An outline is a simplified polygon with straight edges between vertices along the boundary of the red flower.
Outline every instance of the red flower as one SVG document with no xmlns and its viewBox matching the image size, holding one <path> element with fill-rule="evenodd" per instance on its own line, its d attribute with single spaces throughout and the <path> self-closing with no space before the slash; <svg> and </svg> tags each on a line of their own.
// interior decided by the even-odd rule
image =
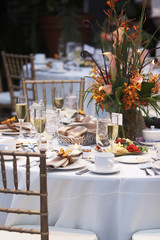
<svg viewBox="0 0 160 240">
<path fill-rule="evenodd" d="M 136 153 L 140 152 L 140 149 L 136 146 L 133 144 L 129 145 L 126 149 L 130 152 L 134 152 Z"/>
</svg>

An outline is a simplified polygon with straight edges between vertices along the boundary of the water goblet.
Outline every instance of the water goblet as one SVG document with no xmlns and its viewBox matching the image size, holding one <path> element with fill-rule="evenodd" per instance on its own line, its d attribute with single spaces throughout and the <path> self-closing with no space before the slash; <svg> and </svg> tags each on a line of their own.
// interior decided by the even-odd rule
<svg viewBox="0 0 160 240">
<path fill-rule="evenodd" d="M 96 134 L 96 144 L 104 151 L 105 151 L 109 143 L 108 144 L 107 131 L 106 132 L 107 124 L 107 119 L 105 118 L 99 118 L 97 119 Z"/>
<path fill-rule="evenodd" d="M 78 99 L 76 95 L 67 95 L 65 98 L 65 102 L 64 106 L 65 108 L 64 113 L 66 117 L 70 120 L 75 120 L 73 119 L 77 116 L 78 112 Z"/>
<path fill-rule="evenodd" d="M 48 151 L 52 152 L 51 151 L 53 150 L 54 140 L 56 139 L 58 131 L 58 117 L 57 112 L 56 112 L 53 110 L 48 109 L 46 112 L 46 117 L 47 115 L 46 120 L 47 118 L 46 123 L 46 127 L 45 132 L 47 133 L 48 137 L 47 136 L 48 140 Z"/>
<path fill-rule="evenodd" d="M 22 138 L 24 137 L 22 131 L 22 125 L 25 119 L 27 110 L 27 97 L 25 96 L 19 96 L 18 98 L 17 96 L 16 103 L 16 115 L 18 119 L 20 126 L 20 132 L 19 137 Z"/>
</svg>

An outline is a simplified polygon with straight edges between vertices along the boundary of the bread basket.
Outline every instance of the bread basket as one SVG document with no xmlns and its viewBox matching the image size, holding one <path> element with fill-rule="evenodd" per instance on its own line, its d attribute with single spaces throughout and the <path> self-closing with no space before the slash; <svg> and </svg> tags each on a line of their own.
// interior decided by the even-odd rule
<svg viewBox="0 0 160 240">
<path fill-rule="evenodd" d="M 77 138 L 70 136 L 66 136 L 58 133 L 57 138 L 59 144 L 61 145 L 65 145 L 65 146 L 74 144 L 78 144 L 86 146 L 87 145 L 95 144 L 96 142 L 96 135 L 95 133 L 91 133 L 87 132 L 82 136 Z"/>
</svg>

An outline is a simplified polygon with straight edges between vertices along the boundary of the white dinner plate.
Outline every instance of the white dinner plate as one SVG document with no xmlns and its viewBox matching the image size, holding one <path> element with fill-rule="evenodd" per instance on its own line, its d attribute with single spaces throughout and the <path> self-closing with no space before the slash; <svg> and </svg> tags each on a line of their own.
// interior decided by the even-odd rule
<svg viewBox="0 0 160 240">
<path fill-rule="evenodd" d="M 126 155 L 124 156 L 116 157 L 116 160 L 118 160 L 118 162 L 122 163 L 137 164 L 147 162 L 149 161 L 149 157 L 147 157 L 144 155 L 145 156 L 139 155 L 141 156 L 135 155 Z"/>
<path fill-rule="evenodd" d="M 152 163 L 153 167 L 160 170 L 160 160 L 156 161 Z"/>
<path fill-rule="evenodd" d="M 120 167 L 115 165 L 112 169 L 104 170 L 100 170 L 96 169 L 95 165 L 90 165 L 89 167 L 88 165 L 88 170 L 94 173 L 99 174 L 110 174 L 115 173 L 120 171 Z"/>
<path fill-rule="evenodd" d="M 74 163 L 69 165 L 65 167 L 59 167 L 55 169 L 53 167 L 53 170 L 73 170 L 81 168 L 86 166 L 86 162 L 84 160 L 80 159 L 79 160 L 75 160 L 75 162 Z M 52 171 L 51 167 L 49 170 L 50 171 L 51 170 Z"/>
</svg>

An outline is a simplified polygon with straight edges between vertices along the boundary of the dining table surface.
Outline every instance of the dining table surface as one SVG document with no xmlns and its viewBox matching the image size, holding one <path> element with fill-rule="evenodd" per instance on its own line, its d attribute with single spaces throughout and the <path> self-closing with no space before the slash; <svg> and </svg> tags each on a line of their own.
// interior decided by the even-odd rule
<svg viewBox="0 0 160 240">
<path fill-rule="evenodd" d="M 48 189 L 48 199 L 49 225 L 63 227 L 79 228 L 89 230 L 95 232 L 99 240 L 130 240 L 133 233 L 139 230 L 160 227 L 160 172 L 157 168 L 159 175 L 155 175 L 151 170 L 150 175 L 146 175 L 145 171 L 139 168 L 141 162 L 154 160 L 151 158 L 156 158 L 156 152 L 153 146 L 148 146 L 148 152 L 141 155 L 130 155 L 115 157 L 115 165 L 112 173 L 95 171 L 94 156 L 96 151 L 95 145 L 91 145 L 91 159 L 77 158 L 78 164 L 73 167 L 53 169 L 47 171 Z M 10 196 L 0 194 L 0 202 L 5 207 L 20 208 L 24 207 L 26 208 L 37 209 L 39 206 L 39 200 L 32 197 L 16 196 L 18 195 Z M 0 224 L 18 225 L 21 224 L 38 224 L 40 219 L 36 216 L 32 218 L 20 215 L 0 213 Z M 39 185 L 39 164 L 35 163 L 35 159 L 32 159 L 31 170 L 31 189 L 38 189 Z M 19 187 L 24 188 L 24 181 L 26 169 L 24 165 L 24 159 L 19 158 L 17 161 L 18 167 L 18 179 Z M 5 159 L 6 170 L 9 177 L 8 187 L 13 187 L 13 161 L 10 159 Z M 61 147 L 65 149 L 70 147 L 61 145 L 54 139 L 51 146 L 58 151 Z M 36 138 L 26 137 L 21 141 L 26 144 L 36 142 Z M 47 162 L 55 157 L 55 152 L 47 150 L 46 154 L 47 158 Z M 19 141 L 18 136 L 6 136 L 1 134 L 0 139 L 14 138 L 16 142 Z M 85 168 L 90 170 L 80 176 L 76 173 Z M 0 186 L 2 186 L 2 179 L 0 179 Z"/>
</svg>

